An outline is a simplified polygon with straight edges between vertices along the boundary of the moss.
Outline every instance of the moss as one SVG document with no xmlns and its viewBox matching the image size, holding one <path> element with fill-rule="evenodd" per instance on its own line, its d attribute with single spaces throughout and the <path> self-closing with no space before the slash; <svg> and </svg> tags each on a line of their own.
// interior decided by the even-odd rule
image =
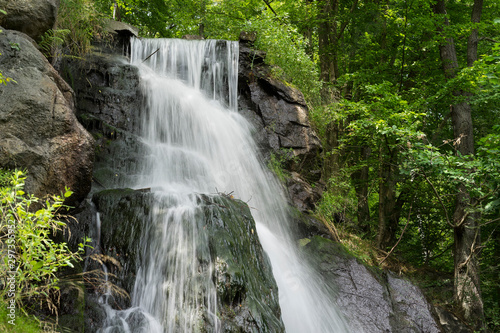
<svg viewBox="0 0 500 333">
<path fill-rule="evenodd" d="M 256 231 L 255 223 L 248 207 L 245 203 L 222 196 L 218 197 L 205 198 L 204 214 L 209 235 L 212 256 L 217 258 L 218 283 L 217 287 L 221 305 L 220 311 L 224 312 L 225 328 L 230 327 L 236 331 L 244 323 L 244 333 L 253 329 L 266 331 L 279 332 L 283 330 L 280 315 L 276 286 L 272 274 L 270 263 L 260 244 Z"/>
</svg>

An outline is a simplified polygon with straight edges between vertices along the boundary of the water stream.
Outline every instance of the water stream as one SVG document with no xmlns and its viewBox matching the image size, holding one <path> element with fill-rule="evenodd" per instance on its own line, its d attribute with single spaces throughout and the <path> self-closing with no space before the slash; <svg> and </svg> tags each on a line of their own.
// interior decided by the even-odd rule
<svg viewBox="0 0 500 333">
<path fill-rule="evenodd" d="M 198 193 L 212 194 L 217 193 L 229 194 L 249 203 L 256 223 L 258 236 L 272 264 L 274 276 L 278 285 L 283 319 L 287 332 L 336 332 L 340 333 L 348 331 L 332 300 L 333 295 L 307 267 L 297 252 L 297 247 L 289 232 L 289 217 L 284 193 L 278 182 L 259 159 L 256 146 L 252 139 L 252 127 L 237 111 L 238 42 L 224 41 L 195 41 L 160 39 L 131 39 L 131 62 L 140 68 L 141 88 L 145 97 L 142 128 L 142 140 L 147 149 L 137 183 L 124 185 L 137 188 L 151 188 L 158 198 L 153 222 L 142 237 L 143 258 L 132 295 L 132 308 L 121 311 L 108 309 L 106 325 L 101 332 L 198 332 L 203 319 L 213 322 L 214 331 L 218 331 L 216 289 L 211 278 L 214 267 L 210 264 L 200 268 L 196 253 L 209 256 L 206 239 L 195 217 L 198 209 L 196 197 Z"/>
</svg>

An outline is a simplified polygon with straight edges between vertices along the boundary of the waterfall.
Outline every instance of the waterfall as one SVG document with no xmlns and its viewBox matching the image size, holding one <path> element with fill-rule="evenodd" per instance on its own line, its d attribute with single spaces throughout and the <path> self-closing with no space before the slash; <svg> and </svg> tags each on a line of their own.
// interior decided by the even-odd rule
<svg viewBox="0 0 500 333">
<path fill-rule="evenodd" d="M 255 144 L 252 139 L 252 126 L 237 111 L 238 42 L 225 41 L 195 41 L 164 39 L 142 39 L 132 38 L 131 43 L 131 63 L 140 68 L 141 88 L 145 97 L 141 138 L 147 150 L 136 183 L 124 185 L 137 188 L 150 188 L 158 199 L 154 208 L 155 218 L 141 238 L 143 249 L 141 267 L 137 274 L 130 309 L 119 311 L 108 309 L 106 324 L 101 332 L 193 332 L 204 331 L 199 327 L 201 318 L 212 321 L 214 329 L 218 331 L 216 287 L 210 277 L 214 269 L 211 263 L 200 269 L 195 253 L 203 252 L 203 256 L 210 256 L 203 231 L 195 217 L 199 209 L 196 198 L 200 194 L 229 194 L 246 202 L 251 206 L 260 241 L 272 264 L 274 276 L 278 285 L 282 318 L 287 332 L 348 332 L 346 325 L 336 309 L 332 291 L 314 275 L 300 257 L 295 243 L 289 232 L 289 214 L 284 193 L 279 183 L 260 161 Z"/>
</svg>

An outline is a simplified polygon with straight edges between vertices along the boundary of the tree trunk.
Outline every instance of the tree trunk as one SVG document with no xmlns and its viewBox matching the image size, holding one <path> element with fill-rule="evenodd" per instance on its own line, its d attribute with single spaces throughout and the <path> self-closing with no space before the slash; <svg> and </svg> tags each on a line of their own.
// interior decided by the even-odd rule
<svg viewBox="0 0 500 333">
<path fill-rule="evenodd" d="M 324 147 L 324 151 L 328 153 L 327 157 L 324 164 L 323 171 L 323 176 L 325 180 L 329 179 L 334 176 L 338 175 L 340 167 L 340 152 L 338 151 L 339 147 L 339 138 L 342 136 L 343 124 L 341 121 L 333 121 L 327 125 L 326 134 L 326 147 Z"/>
<path fill-rule="evenodd" d="M 336 78 L 335 68 L 338 66 L 334 63 L 337 59 L 334 55 L 336 47 L 335 44 L 335 27 L 334 14 L 337 4 L 337 0 L 324 0 L 320 3 L 319 20 L 318 39 L 320 66 L 320 77 L 323 82 L 333 82 Z"/>
<path fill-rule="evenodd" d="M 396 200 L 396 172 L 395 168 L 396 162 L 396 152 L 384 149 L 382 144 L 379 150 L 379 220 L 378 231 L 376 241 L 376 245 L 378 248 L 383 250 L 394 243 L 396 233 L 402 206 L 402 202 Z"/>
<path fill-rule="evenodd" d="M 467 52 L 467 64 L 470 68 L 478 58 L 477 54 L 478 38 L 478 29 L 473 29 L 468 39 Z M 471 22 L 475 23 L 479 23 L 481 17 L 483 2 L 483 0 L 475 0 L 474 2 L 473 9 L 471 17 Z"/>
<path fill-rule="evenodd" d="M 480 281 L 478 252 L 480 247 L 480 229 L 478 223 L 478 215 L 472 212 L 475 201 L 470 195 L 465 185 L 459 185 L 458 192 L 455 202 L 455 208 L 453 216 L 454 232 L 454 296 L 456 303 L 464 318 L 477 330 L 483 328 L 484 322 L 484 312 L 480 289 Z M 474 155 L 474 147 L 473 126 L 471 114 L 471 106 L 467 102 L 463 102 L 452 107 L 451 117 L 456 149 L 462 156 Z M 453 39 L 448 37 L 445 44 L 440 45 L 440 53 L 445 75 L 448 79 L 452 78 L 456 75 L 458 68 L 457 56 Z M 471 65 L 477 58 L 477 31 L 473 32 L 469 38 L 467 52 L 468 64 Z M 479 22 L 482 8 L 482 0 L 475 0 L 472 16 L 472 22 Z M 446 10 L 444 0 L 439 0 L 433 9 L 436 14 L 446 15 Z M 462 91 L 457 91 L 453 94 L 457 96 L 465 95 Z M 447 17 L 444 25 L 449 25 Z M 441 28 L 438 32 L 443 33 Z"/>
<path fill-rule="evenodd" d="M 355 159 L 354 163 L 361 163 L 364 165 L 351 174 L 351 180 L 355 189 L 357 198 L 357 222 L 360 229 L 364 232 L 370 232 L 370 227 L 369 223 L 370 219 L 370 213 L 368 201 L 369 172 L 367 161 L 370 155 L 370 148 L 367 146 L 362 146 L 359 150 L 359 158 Z"/>
</svg>

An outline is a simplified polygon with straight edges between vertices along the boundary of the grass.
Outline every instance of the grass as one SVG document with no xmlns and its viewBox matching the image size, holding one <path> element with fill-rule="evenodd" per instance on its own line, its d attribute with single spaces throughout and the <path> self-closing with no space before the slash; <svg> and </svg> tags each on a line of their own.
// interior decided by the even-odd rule
<svg viewBox="0 0 500 333">
<path fill-rule="evenodd" d="M 39 321 L 33 317 L 29 317 L 22 313 L 21 309 L 17 308 L 16 309 L 15 317 L 14 321 L 15 325 L 10 324 L 9 322 L 11 319 L 7 316 L 9 312 L 7 308 L 8 304 L 2 299 L 0 302 L 0 332 L 21 333 L 35 333 L 44 332 L 39 325 L 41 325 Z"/>
</svg>

